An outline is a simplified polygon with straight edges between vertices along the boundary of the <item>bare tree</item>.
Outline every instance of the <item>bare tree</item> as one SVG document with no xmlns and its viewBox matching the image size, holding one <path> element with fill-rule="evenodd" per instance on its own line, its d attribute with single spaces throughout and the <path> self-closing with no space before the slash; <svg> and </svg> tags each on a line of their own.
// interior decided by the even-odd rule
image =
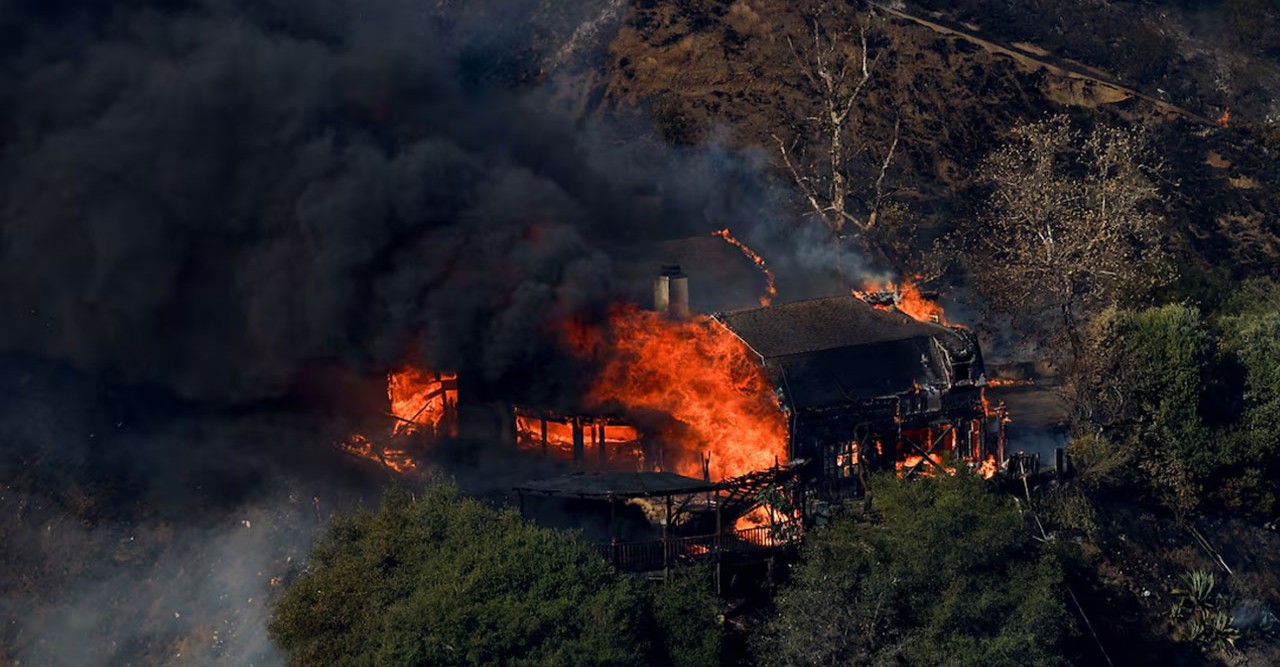
<svg viewBox="0 0 1280 667">
<path fill-rule="evenodd" d="M 1103 309 L 1120 301 L 1126 293 L 1147 289 L 1168 280 L 1173 275 L 1166 262 L 1159 228 L 1163 218 L 1155 206 L 1159 191 L 1154 179 L 1162 168 L 1142 130 L 1100 126 L 1088 132 L 1077 130 L 1063 115 L 1016 127 L 1007 143 L 987 157 L 978 179 L 992 189 L 986 211 L 968 231 L 965 260 L 976 287 L 988 300 L 988 308 L 1011 316 L 1019 331 L 1031 334 L 1038 343 L 1061 349 L 1065 338 L 1065 372 L 1079 367 L 1085 346 L 1083 326 Z"/>
<path fill-rule="evenodd" d="M 814 213 L 831 230 L 836 248 L 837 269 L 844 273 L 839 261 L 841 242 L 852 231 L 865 250 L 883 258 L 884 254 L 872 237 L 885 196 L 884 181 L 896 153 L 899 135 L 897 121 L 887 148 L 877 154 L 855 124 L 855 111 L 863 98 L 877 59 L 871 55 L 868 40 L 869 15 L 855 25 L 835 27 L 840 20 L 849 23 L 848 18 L 834 16 L 823 2 L 804 17 L 810 32 L 800 40 L 789 35 L 786 39 L 798 70 L 819 107 L 817 115 L 798 121 L 796 137 L 789 143 L 777 134 L 772 135 L 779 149 L 782 161 Z M 826 156 L 806 162 L 795 152 L 798 143 L 805 134 L 819 137 Z M 851 168 L 856 162 L 860 167 L 872 163 L 874 178 L 868 179 L 851 177 Z"/>
</svg>

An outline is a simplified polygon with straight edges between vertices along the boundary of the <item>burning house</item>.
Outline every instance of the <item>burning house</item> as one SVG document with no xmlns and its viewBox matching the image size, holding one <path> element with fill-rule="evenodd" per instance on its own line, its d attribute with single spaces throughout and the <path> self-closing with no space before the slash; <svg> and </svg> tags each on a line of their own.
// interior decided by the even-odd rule
<svg viewBox="0 0 1280 667">
<path fill-rule="evenodd" d="M 560 462 L 579 472 L 519 484 L 514 490 L 531 516 L 582 530 L 618 568 L 645 569 L 692 561 L 757 562 L 798 539 L 807 497 L 833 499 L 861 495 L 868 471 L 892 469 L 909 476 L 966 464 L 992 475 L 1004 459 L 1004 412 L 986 404 L 984 365 L 976 336 L 966 328 L 946 325 L 939 308 L 908 286 L 875 293 L 858 293 L 700 315 L 689 308 L 689 277 L 672 264 L 654 279 L 654 310 L 616 304 L 604 322 L 566 321 L 558 333 L 563 348 L 593 374 L 577 396 L 560 397 L 551 405 L 513 399 L 493 405 L 501 425 L 493 430 L 522 453 Z M 407 368 L 389 377 L 388 390 L 398 434 L 418 433 L 431 438 L 457 435 L 464 396 L 457 375 Z M 414 467 L 403 448 L 352 441 L 347 450 L 377 458 L 397 471 Z"/>
<path fill-rule="evenodd" d="M 719 482 L 794 461 L 805 461 L 805 479 L 820 495 L 857 495 L 868 471 L 897 469 L 905 476 L 965 463 L 991 475 L 1004 460 L 1004 412 L 986 402 L 983 360 L 976 336 L 968 328 L 946 325 L 939 308 L 908 285 L 884 291 L 860 293 L 721 312 L 711 316 L 690 313 L 688 278 L 678 266 L 666 266 L 654 281 L 654 311 L 618 305 L 602 325 L 565 324 L 564 344 L 596 374 L 580 396 L 549 406 L 523 400 L 498 404 L 501 437 L 527 453 L 565 461 L 581 469 L 618 472 L 670 472 L 704 482 Z M 397 431 L 456 436 L 459 393 L 457 375 L 409 369 L 392 374 L 388 387 Z"/>
<path fill-rule="evenodd" d="M 1004 413 L 986 402 L 984 365 L 976 336 L 968 328 L 946 325 L 936 304 L 910 286 L 724 312 L 708 317 L 689 315 L 687 277 L 678 266 L 666 266 L 654 282 L 655 312 L 620 311 L 613 327 L 631 331 L 631 345 L 610 364 L 592 392 L 604 413 L 567 417 L 515 407 L 517 440 L 522 448 L 552 453 L 592 468 L 668 470 L 712 482 L 789 461 L 809 461 L 809 479 L 822 494 L 857 493 L 867 470 L 896 469 L 907 475 L 943 467 L 948 459 L 993 473 L 1004 458 Z M 710 366 L 731 371 L 707 377 L 698 357 L 715 358 Z"/>
<path fill-rule="evenodd" d="M 788 421 L 788 453 L 791 459 L 812 461 L 812 478 L 820 492 L 839 494 L 860 489 L 865 471 L 895 468 L 908 475 L 942 465 L 948 457 L 993 472 L 1004 455 L 1003 413 L 988 406 L 984 396 L 985 376 L 977 337 L 968 329 L 915 319 L 889 300 L 878 307 L 860 295 L 845 295 L 721 313 L 714 318 L 743 341 L 758 358 L 774 386 Z"/>
</svg>

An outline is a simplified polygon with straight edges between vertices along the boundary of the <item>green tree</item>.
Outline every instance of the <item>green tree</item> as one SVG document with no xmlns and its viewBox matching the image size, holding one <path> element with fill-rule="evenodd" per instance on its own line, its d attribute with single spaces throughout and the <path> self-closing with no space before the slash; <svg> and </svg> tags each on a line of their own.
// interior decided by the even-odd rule
<svg viewBox="0 0 1280 667">
<path fill-rule="evenodd" d="M 764 640 L 763 657 L 777 665 L 862 665 L 866 664 L 1028 666 L 1064 664 L 1057 651 L 1068 618 L 1060 596 L 1063 574 L 1057 559 L 1034 543 L 1013 500 L 986 492 L 982 479 L 963 470 L 957 475 L 903 481 L 891 475 L 872 479 L 878 514 L 868 522 L 845 516 L 810 534 L 803 562 L 795 568 L 793 582 L 777 597 L 778 614 Z"/>
<path fill-rule="evenodd" d="M 1242 414 L 1239 426 L 1244 433 L 1241 455 L 1251 462 L 1264 462 L 1275 456 L 1280 445 L 1280 311 L 1261 314 L 1244 315 L 1228 318 L 1223 323 L 1222 347 L 1243 370 Z"/>
<path fill-rule="evenodd" d="M 388 491 L 378 513 L 361 512 L 339 519 L 313 549 L 308 567 L 288 588 L 277 604 L 270 632 L 294 666 L 526 665 L 531 666 L 649 665 L 650 646 L 643 634 L 647 613 L 644 594 L 630 580 L 615 576 L 590 548 L 565 534 L 533 526 L 511 511 L 499 511 L 460 496 L 452 486 L 435 484 L 416 496 L 403 491 Z"/>
<path fill-rule="evenodd" d="M 1280 453 L 1280 284 L 1262 278 L 1241 283 L 1225 304 L 1223 316 L 1218 320 L 1221 373 L 1230 377 L 1222 383 L 1227 388 L 1225 400 L 1238 409 L 1233 421 L 1222 428 L 1222 440 L 1231 446 L 1235 467 L 1223 482 L 1222 498 L 1226 505 L 1246 508 L 1266 514 L 1274 512 L 1280 492 L 1280 465 L 1276 462 Z"/>
<path fill-rule="evenodd" d="M 1176 304 L 1136 311 L 1110 309 L 1098 317 L 1089 331 L 1090 343 L 1082 381 L 1086 388 L 1079 401 L 1080 411 L 1093 426 L 1101 429 L 1115 446 L 1126 450 L 1121 459 L 1135 461 L 1145 483 L 1166 504 L 1178 511 L 1189 511 L 1200 503 L 1204 478 L 1230 456 L 1229 447 L 1208 428 L 1202 416 L 1202 405 L 1209 381 L 1213 351 L 1213 338 L 1197 308 Z"/>
<path fill-rule="evenodd" d="M 1091 373 L 1098 384 L 1092 393 L 1100 400 L 1106 396 L 1113 402 L 1103 409 L 1092 410 L 1095 419 L 1113 430 L 1123 428 L 1129 437 L 1136 439 L 1147 454 L 1159 450 L 1170 451 L 1202 473 L 1211 468 L 1217 460 L 1201 417 L 1200 408 L 1212 357 L 1212 338 L 1197 308 L 1175 304 L 1141 311 L 1109 311 L 1097 321 L 1093 354 L 1097 365 Z"/>
<path fill-rule="evenodd" d="M 650 635 L 656 639 L 656 649 L 660 654 L 654 657 L 662 664 L 670 664 L 676 667 L 710 667 L 722 664 L 722 634 L 720 624 L 720 603 L 711 588 L 707 573 L 700 570 L 674 571 L 665 581 L 656 583 L 650 590 L 650 603 L 654 627 Z"/>
<path fill-rule="evenodd" d="M 1280 451 L 1280 287 L 1267 280 L 1240 283 L 1215 317 L 1203 318 L 1197 308 L 1177 304 L 1137 311 L 1109 311 L 1099 317 L 1090 333 L 1089 367 L 1093 382 L 1083 403 L 1091 424 L 1107 436 L 1097 441 L 1087 440 L 1075 449 L 1086 469 L 1096 462 L 1136 461 L 1146 473 L 1146 483 L 1175 509 L 1190 510 L 1200 503 L 1205 489 L 1227 505 L 1267 512 L 1274 508 L 1278 473 L 1275 461 Z M 1106 456 L 1106 446 L 1118 450 Z"/>
</svg>

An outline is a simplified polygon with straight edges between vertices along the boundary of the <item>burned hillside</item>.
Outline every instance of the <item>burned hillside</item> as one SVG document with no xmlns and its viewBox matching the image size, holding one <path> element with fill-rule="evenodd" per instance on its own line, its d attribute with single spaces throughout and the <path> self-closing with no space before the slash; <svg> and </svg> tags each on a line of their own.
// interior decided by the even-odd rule
<svg viewBox="0 0 1280 667">
<path fill-rule="evenodd" d="M 1162 659 L 1183 664 L 1273 663 L 1280 602 L 1271 570 L 1280 483 L 1277 376 L 1280 247 L 1275 12 L 1264 2 L 965 2 L 544 0 L 325 0 L 145 0 L 117 3 L 0 2 L 0 480 L 0 664 L 488 664 L 547 655 L 564 664 L 828 664 L 840 661 L 1039 666 Z M 1133 207 L 1145 226 L 1076 240 L 1160 250 L 1162 266 L 1131 261 L 1123 273 L 1080 252 L 1072 266 L 1140 280 L 1091 281 L 1083 270 L 1011 280 L 987 259 L 995 223 L 1013 219 L 983 167 L 1047 117 L 1060 126 L 1064 156 L 1041 161 L 1086 213 L 1110 197 L 1074 197 L 1075 187 L 1107 180 L 1086 169 L 1094 128 L 1141 134 L 1151 150 L 1133 163 L 1149 184 Z M 1001 302 L 1056 293 L 1089 300 L 1087 309 L 1022 299 L 1022 328 Z"/>
</svg>

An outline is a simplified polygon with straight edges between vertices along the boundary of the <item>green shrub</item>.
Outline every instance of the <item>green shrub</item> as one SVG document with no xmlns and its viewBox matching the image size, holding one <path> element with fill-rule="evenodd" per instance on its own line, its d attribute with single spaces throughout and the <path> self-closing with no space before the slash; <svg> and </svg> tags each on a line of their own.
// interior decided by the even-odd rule
<svg viewBox="0 0 1280 667">
<path fill-rule="evenodd" d="M 873 478 L 876 520 L 863 524 L 846 515 L 808 535 L 804 562 L 795 568 L 793 581 L 777 598 L 778 615 L 762 639 L 761 657 L 776 665 L 857 665 L 862 664 L 1028 666 L 1064 664 L 1057 647 L 1069 622 L 1061 598 L 1063 570 L 1055 557 L 1038 548 L 1012 499 L 986 492 L 982 480 L 963 470 L 958 474 L 903 481 L 892 475 Z"/>
<path fill-rule="evenodd" d="M 307 570 L 291 583 L 277 604 L 270 632 L 293 666 L 389 665 L 475 665 L 574 666 L 648 664 L 649 645 L 642 633 L 644 598 L 629 580 L 616 577 L 590 548 L 561 533 L 536 527 L 509 511 L 499 511 L 460 496 L 452 486 L 433 485 L 416 497 L 402 491 L 388 491 L 378 513 L 359 513 L 339 519 L 313 549 Z"/>
<path fill-rule="evenodd" d="M 720 602 L 712 590 L 706 572 L 699 570 L 675 571 L 665 580 L 655 584 L 650 594 L 650 603 L 659 646 L 666 648 L 665 662 L 677 667 L 709 667 L 721 664 L 722 636 L 720 621 Z"/>
<path fill-rule="evenodd" d="M 1114 442 L 1101 435 L 1082 435 L 1074 438 L 1067 444 L 1067 450 L 1072 466 L 1081 482 L 1091 488 L 1105 488 L 1123 485 L 1131 475 L 1136 454 L 1131 446 Z"/>
</svg>

